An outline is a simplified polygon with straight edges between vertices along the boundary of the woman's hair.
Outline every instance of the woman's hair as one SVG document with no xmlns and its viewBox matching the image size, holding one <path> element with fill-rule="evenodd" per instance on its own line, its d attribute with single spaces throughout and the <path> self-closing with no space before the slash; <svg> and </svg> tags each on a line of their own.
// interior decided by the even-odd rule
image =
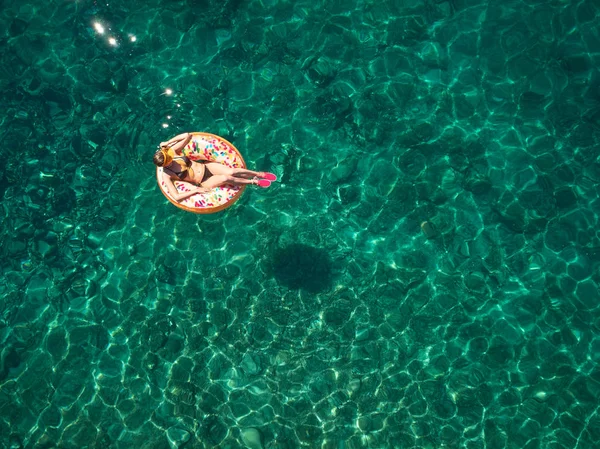
<svg viewBox="0 0 600 449">
<path fill-rule="evenodd" d="M 158 150 L 154 155 L 153 157 L 153 161 L 155 165 L 160 167 L 163 166 L 164 162 L 165 162 L 165 158 L 164 154 L 162 150 Z"/>
</svg>

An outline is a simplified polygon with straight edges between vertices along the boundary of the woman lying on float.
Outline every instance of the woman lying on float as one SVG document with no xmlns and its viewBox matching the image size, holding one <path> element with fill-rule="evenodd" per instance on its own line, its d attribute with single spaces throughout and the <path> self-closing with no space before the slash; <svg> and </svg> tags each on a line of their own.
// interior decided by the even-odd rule
<svg viewBox="0 0 600 449">
<path fill-rule="evenodd" d="M 198 193 L 205 193 L 224 184 L 243 185 L 250 184 L 265 188 L 270 186 L 272 181 L 277 179 L 276 175 L 266 172 L 260 172 L 239 168 L 231 168 L 216 162 L 212 162 L 207 156 L 199 153 L 199 160 L 192 160 L 183 154 L 183 150 L 192 142 L 193 133 L 183 133 L 165 142 L 160 142 L 160 149 L 154 154 L 153 161 L 156 166 L 163 168 L 164 179 L 170 195 L 173 199 L 180 201 Z M 183 181 L 199 186 L 188 191 L 179 192 L 173 181 Z"/>
</svg>

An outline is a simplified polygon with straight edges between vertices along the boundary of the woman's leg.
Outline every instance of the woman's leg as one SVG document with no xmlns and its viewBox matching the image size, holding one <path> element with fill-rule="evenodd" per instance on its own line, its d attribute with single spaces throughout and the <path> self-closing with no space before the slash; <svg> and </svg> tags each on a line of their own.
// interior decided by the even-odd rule
<svg viewBox="0 0 600 449">
<path fill-rule="evenodd" d="M 201 186 L 210 189 L 220 186 L 224 184 L 244 185 L 251 184 L 256 184 L 256 181 L 252 179 L 247 179 L 230 175 L 215 174 L 202 183 Z"/>
<path fill-rule="evenodd" d="M 213 162 L 205 164 L 208 169 L 215 175 L 227 175 L 236 177 L 241 178 L 250 178 L 257 177 L 259 178 L 264 176 L 264 172 L 260 172 L 237 168 L 230 168 L 225 166 L 225 165 Z"/>
<path fill-rule="evenodd" d="M 261 178 L 265 176 L 265 172 L 259 172 L 245 169 L 235 168 L 231 170 L 233 170 L 233 176 L 237 177 L 246 178 L 255 178 L 253 177 Z"/>
</svg>

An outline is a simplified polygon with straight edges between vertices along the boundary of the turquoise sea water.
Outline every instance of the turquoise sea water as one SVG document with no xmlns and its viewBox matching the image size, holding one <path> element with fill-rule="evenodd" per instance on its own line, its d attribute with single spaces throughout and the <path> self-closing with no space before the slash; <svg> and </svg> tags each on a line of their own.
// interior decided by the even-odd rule
<svg viewBox="0 0 600 449">
<path fill-rule="evenodd" d="M 600 5 L 597 1 L 533 0 L 264 1 L 156 0 L 0 0 L 1 194 L 0 365 L 0 448 L 249 448 L 592 449 L 600 439 L 600 236 L 597 217 L 600 211 Z M 200 216 L 178 210 L 158 191 L 151 159 L 157 143 L 185 131 L 209 131 L 235 143 L 250 167 L 277 173 L 281 180 L 268 189 L 248 189 L 236 206 L 218 215 Z"/>
</svg>

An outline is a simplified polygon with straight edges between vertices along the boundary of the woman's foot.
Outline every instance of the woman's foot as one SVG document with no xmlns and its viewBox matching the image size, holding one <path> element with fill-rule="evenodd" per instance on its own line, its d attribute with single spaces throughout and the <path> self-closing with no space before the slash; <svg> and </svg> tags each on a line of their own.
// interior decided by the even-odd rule
<svg viewBox="0 0 600 449">
<path fill-rule="evenodd" d="M 275 174 L 267 172 L 261 172 L 261 176 L 260 177 L 271 182 L 275 181 L 277 180 L 277 176 Z"/>
<path fill-rule="evenodd" d="M 252 181 L 253 184 L 263 188 L 266 188 L 270 186 L 272 182 L 266 179 L 262 179 L 254 178 Z"/>
</svg>

